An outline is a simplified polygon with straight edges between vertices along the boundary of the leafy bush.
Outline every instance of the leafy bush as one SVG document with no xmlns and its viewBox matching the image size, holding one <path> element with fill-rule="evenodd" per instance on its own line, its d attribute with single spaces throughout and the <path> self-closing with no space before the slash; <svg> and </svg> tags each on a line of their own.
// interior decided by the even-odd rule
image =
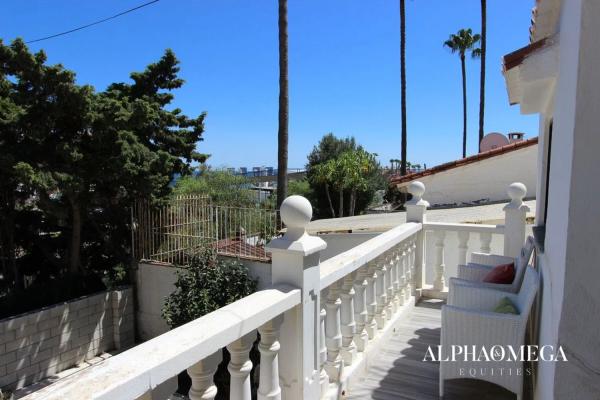
<svg viewBox="0 0 600 400">
<path fill-rule="evenodd" d="M 192 259 L 188 266 L 177 271 L 176 290 L 166 298 L 162 313 L 163 317 L 171 328 L 175 328 L 209 313 L 253 293 L 256 289 L 258 282 L 250 277 L 247 268 L 238 262 L 230 262 L 219 260 L 215 251 L 211 248 L 202 248 Z M 214 378 L 214 382 L 218 389 L 217 400 L 229 398 L 229 374 L 226 367 L 231 357 L 224 347 L 223 352 L 223 360 L 219 366 Z M 251 376 L 253 392 L 257 386 L 256 381 L 253 377 L 260 359 L 256 341 L 251 351 L 250 357 L 254 367 Z M 184 394 L 188 393 L 191 382 L 184 370 L 179 376 L 179 393 Z"/>
</svg>

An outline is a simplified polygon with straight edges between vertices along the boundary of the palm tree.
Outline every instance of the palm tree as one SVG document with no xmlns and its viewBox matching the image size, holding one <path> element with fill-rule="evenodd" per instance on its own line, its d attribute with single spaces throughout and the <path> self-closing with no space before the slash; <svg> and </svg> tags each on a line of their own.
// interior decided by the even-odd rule
<svg viewBox="0 0 600 400">
<path fill-rule="evenodd" d="M 401 77 L 401 152 L 401 175 L 406 175 L 407 157 L 407 137 L 406 114 L 406 93 L 405 54 L 406 42 L 405 19 L 405 0 L 400 0 L 400 41 L 401 47 L 400 51 Z"/>
<path fill-rule="evenodd" d="M 287 20 L 287 0 L 279 0 L 279 15 L 278 19 L 279 37 L 279 68 L 280 72 L 279 79 L 279 89 L 278 142 L 278 166 L 277 189 L 277 209 L 280 209 L 281 204 L 287 195 L 288 144 L 289 101 L 288 92 L 288 43 Z"/>
<path fill-rule="evenodd" d="M 475 45 L 480 41 L 480 34 L 472 34 L 472 29 L 461 29 L 455 34 L 451 34 L 448 40 L 444 41 L 444 46 L 449 48 L 452 53 L 458 53 L 460 57 L 462 73 L 463 106 L 463 159 L 466 155 L 467 125 L 467 106 L 466 83 L 466 71 L 465 56 L 468 51 L 470 51 L 473 58 L 480 56 L 481 49 L 475 48 Z"/>
<path fill-rule="evenodd" d="M 486 0 L 481 0 L 481 47 L 480 45 L 481 53 L 480 82 L 480 97 L 479 120 L 479 145 L 484 135 L 484 118 L 485 96 L 485 83 L 486 61 Z"/>
</svg>

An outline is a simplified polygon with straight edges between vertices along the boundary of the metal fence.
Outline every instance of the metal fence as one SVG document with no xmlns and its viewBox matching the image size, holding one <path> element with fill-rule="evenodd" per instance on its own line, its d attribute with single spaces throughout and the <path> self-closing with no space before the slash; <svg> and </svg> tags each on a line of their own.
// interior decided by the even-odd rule
<svg viewBox="0 0 600 400">
<path fill-rule="evenodd" d="M 183 265 L 187 264 L 195 252 L 202 246 L 212 246 L 221 255 L 264 261 L 270 260 L 263 248 L 273 237 L 277 236 L 281 228 L 277 211 L 258 207 L 237 207 L 212 204 L 206 196 L 179 196 L 171 200 L 168 204 L 158 207 L 152 206 L 148 201 L 139 201 L 132 206 L 133 245 L 134 257 L 138 260 L 142 260 Z"/>
</svg>

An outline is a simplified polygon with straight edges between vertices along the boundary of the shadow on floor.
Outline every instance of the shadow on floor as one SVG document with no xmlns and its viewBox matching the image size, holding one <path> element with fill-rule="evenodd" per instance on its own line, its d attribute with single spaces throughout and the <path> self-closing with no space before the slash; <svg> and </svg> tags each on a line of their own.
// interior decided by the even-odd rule
<svg viewBox="0 0 600 400">
<path fill-rule="evenodd" d="M 415 308 L 407 320 L 399 323 L 395 334 L 383 348 L 377 362 L 371 366 L 369 372 L 363 381 L 350 390 L 348 399 L 371 399 L 384 400 L 395 399 L 418 400 L 439 400 L 439 362 L 423 361 L 429 345 L 437 352 L 437 346 L 440 342 L 441 308 L 443 302 L 436 300 L 422 300 Z M 446 380 L 444 400 L 511 400 L 517 398 L 514 394 L 496 385 L 482 381 L 468 379 Z"/>
</svg>

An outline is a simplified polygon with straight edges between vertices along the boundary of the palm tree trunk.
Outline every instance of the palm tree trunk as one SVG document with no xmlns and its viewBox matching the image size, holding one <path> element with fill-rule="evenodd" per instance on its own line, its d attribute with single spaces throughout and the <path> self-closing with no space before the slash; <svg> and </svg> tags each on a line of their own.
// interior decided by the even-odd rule
<svg viewBox="0 0 600 400">
<path fill-rule="evenodd" d="M 328 202 L 332 218 L 335 218 L 335 213 L 331 198 L 329 187 L 329 184 L 326 183 L 325 185 L 325 189 Z"/>
<path fill-rule="evenodd" d="M 406 43 L 405 20 L 405 0 L 400 0 L 400 20 L 401 52 L 400 50 L 401 58 L 400 62 L 401 66 L 401 140 L 401 175 L 406 175 L 407 159 L 407 138 L 406 115 L 406 76 L 405 53 Z"/>
<path fill-rule="evenodd" d="M 280 72 L 279 79 L 279 113 L 278 118 L 279 122 L 278 131 L 278 167 L 277 190 L 277 209 L 279 209 L 283 201 L 287 195 L 287 186 L 288 182 L 287 178 L 288 160 L 288 131 L 289 109 L 288 80 L 288 43 L 287 20 L 287 0 L 279 0 L 279 18 L 278 22 L 279 30 L 279 68 Z"/>
<path fill-rule="evenodd" d="M 484 135 L 484 118 L 485 96 L 485 83 L 486 61 L 486 0 L 481 0 L 481 61 L 480 84 L 480 96 L 479 119 L 479 151 L 481 141 Z"/>
<path fill-rule="evenodd" d="M 462 78 L 463 100 L 463 145 L 462 150 L 463 154 L 462 157 L 465 158 L 466 156 L 467 131 L 467 105 L 466 82 L 466 71 L 465 58 L 464 54 L 461 54 L 461 60 Z"/>
<path fill-rule="evenodd" d="M 343 188 L 340 188 L 339 191 L 339 202 L 338 213 L 338 217 L 343 217 L 344 198 L 343 197 Z"/>
</svg>

